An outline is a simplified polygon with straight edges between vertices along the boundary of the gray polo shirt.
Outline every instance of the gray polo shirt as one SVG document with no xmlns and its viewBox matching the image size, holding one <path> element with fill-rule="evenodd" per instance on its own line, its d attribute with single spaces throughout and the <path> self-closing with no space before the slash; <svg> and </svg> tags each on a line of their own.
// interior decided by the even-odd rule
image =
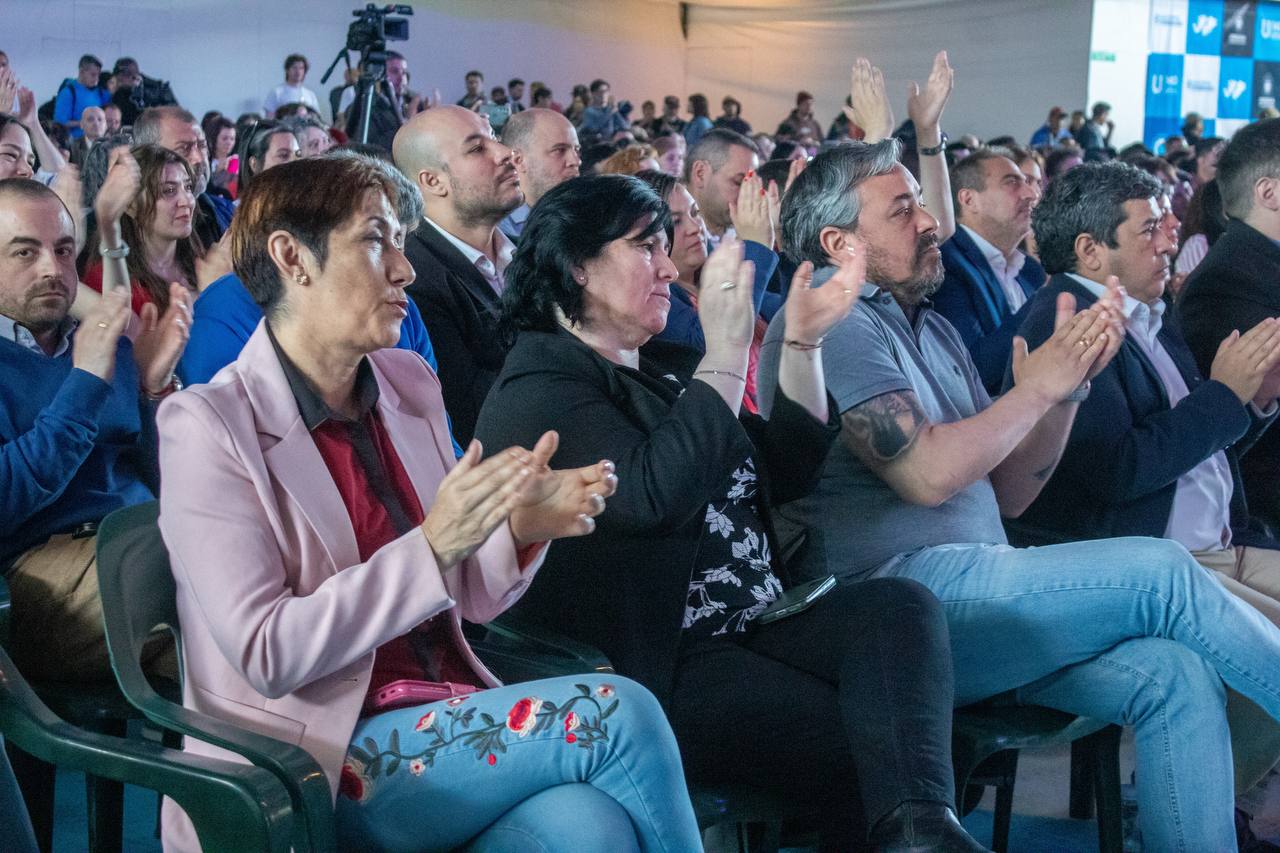
<svg viewBox="0 0 1280 853">
<path fill-rule="evenodd" d="M 814 577 L 829 573 L 847 577 L 867 577 L 895 557 L 930 546 L 961 543 L 1004 544 L 1006 540 L 992 486 L 986 477 L 970 485 L 937 508 L 908 504 L 848 449 L 842 437 L 832 448 L 817 486 L 809 495 L 777 508 L 779 535 L 785 542 L 805 527 L 810 543 L 793 569 L 800 575 Z M 931 423 L 949 423 L 976 415 L 991 403 L 964 344 L 952 325 L 925 302 L 911 324 L 891 294 L 867 283 L 848 317 L 825 337 L 822 354 L 826 385 L 841 414 L 875 397 L 895 391 L 912 390 Z M 770 411 L 778 380 L 778 366 L 784 334 L 784 312 L 778 311 L 764 339 L 758 368 L 759 398 L 763 414 Z M 815 284 L 831 276 L 825 269 L 815 276 Z"/>
</svg>

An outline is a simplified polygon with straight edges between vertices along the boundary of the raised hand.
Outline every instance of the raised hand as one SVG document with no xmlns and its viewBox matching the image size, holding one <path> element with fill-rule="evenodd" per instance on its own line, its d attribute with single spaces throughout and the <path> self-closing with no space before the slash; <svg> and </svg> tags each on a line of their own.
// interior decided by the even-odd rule
<svg viewBox="0 0 1280 853">
<path fill-rule="evenodd" d="M 918 135 L 922 130 L 938 128 L 943 111 L 952 91 L 954 80 L 954 71 L 949 65 L 947 53 L 944 49 L 936 55 L 931 71 L 923 90 L 913 81 L 908 88 L 908 115 L 912 120 Z"/>
<path fill-rule="evenodd" d="M 141 185 L 140 168 L 127 146 L 121 146 L 111 150 L 107 176 L 95 200 L 95 211 L 99 227 L 117 224 L 137 196 Z"/>
<path fill-rule="evenodd" d="M 82 249 L 86 238 L 86 228 L 81 177 L 79 169 L 74 164 L 68 163 L 58 169 L 51 187 L 66 207 L 73 219 L 76 231 L 76 242 L 77 252 Z"/>
<path fill-rule="evenodd" d="M 730 204 L 730 216 L 737 238 L 744 240 L 751 240 L 772 249 L 774 245 L 774 227 L 770 214 L 768 195 L 764 189 L 762 179 L 753 171 L 749 171 L 740 186 L 737 199 Z"/>
<path fill-rule="evenodd" d="M 144 390 L 151 395 L 159 394 L 171 384 L 175 367 L 189 339 L 192 316 L 192 297 L 190 289 L 175 281 L 169 287 L 169 305 L 162 316 L 154 303 L 143 305 L 138 332 L 134 339 L 134 355 Z M 124 288 L 120 288 L 120 292 L 129 292 Z"/>
<path fill-rule="evenodd" d="M 34 122 L 38 122 L 37 109 L 35 95 L 31 89 L 24 87 L 20 87 L 17 94 L 18 100 L 18 111 L 17 118 L 25 125 L 30 128 Z"/>
<path fill-rule="evenodd" d="M 794 275 L 784 308 L 787 339 L 806 345 L 817 345 L 826 334 L 847 316 L 857 298 L 865 279 L 866 261 L 865 246 L 857 240 L 839 264 L 838 270 L 828 281 L 818 288 L 812 288 L 813 264 L 807 261 L 801 264 Z"/>
<path fill-rule="evenodd" d="M 1218 381 L 1230 388 L 1244 404 L 1259 396 L 1259 392 L 1268 376 L 1280 361 L 1280 321 L 1275 318 L 1266 318 L 1243 335 L 1235 330 L 1221 343 L 1210 369 L 1210 379 Z M 1265 405 L 1270 401 L 1265 399 L 1261 405 Z"/>
<path fill-rule="evenodd" d="M 533 449 L 528 464 L 531 471 L 510 518 L 511 529 L 518 545 L 589 534 L 595 529 L 594 518 L 604 511 L 607 498 L 616 492 L 617 482 L 613 463 L 605 460 L 586 467 L 555 471 L 548 464 L 558 445 L 558 433 L 550 431 L 543 434 Z"/>
<path fill-rule="evenodd" d="M 7 114 L 13 110 L 20 85 L 11 68 L 0 69 L 0 113 Z"/>
<path fill-rule="evenodd" d="M 119 340 L 132 316 L 129 291 L 124 288 L 117 288 L 107 292 L 99 302 L 86 314 L 77 328 L 73 341 L 72 356 L 73 367 L 86 371 L 109 383 L 113 377 Z"/>
<path fill-rule="evenodd" d="M 1112 338 L 1110 308 L 1097 303 L 1076 314 L 1074 297 L 1064 292 L 1057 299 L 1054 335 L 1029 355 L 1026 340 L 1019 335 L 1013 339 L 1012 366 L 1015 386 L 1033 391 L 1049 404 L 1061 402 L 1083 383 L 1093 365 L 1107 348 Z"/>
<path fill-rule="evenodd" d="M 698 296 L 698 315 L 704 334 L 707 355 L 723 356 L 727 363 L 735 363 L 740 356 L 744 358 L 752 342 L 755 317 L 753 294 L 754 265 L 749 261 L 744 261 L 742 243 L 736 239 L 726 237 L 708 259 L 701 272 Z"/>
<path fill-rule="evenodd" d="M 851 123 L 863 129 L 865 133 L 864 142 L 875 143 L 889 137 L 894 129 L 894 116 L 885 88 L 882 72 L 865 58 L 859 57 L 852 66 L 850 94 L 852 106 L 845 106 L 842 111 Z"/>
<path fill-rule="evenodd" d="M 202 256 L 196 258 L 195 262 L 196 272 L 196 286 L 198 292 L 203 292 L 209 285 L 233 271 L 233 267 L 230 248 L 231 238 L 229 229 L 219 241 L 207 249 Z"/>
<path fill-rule="evenodd" d="M 1102 372 L 1115 356 L 1123 342 L 1125 334 L 1124 313 L 1125 289 L 1120 286 L 1118 276 L 1107 276 L 1105 283 L 1108 292 L 1096 302 L 1105 313 L 1107 321 L 1107 341 L 1104 348 L 1086 374 L 1085 381 L 1090 381 Z"/>
</svg>

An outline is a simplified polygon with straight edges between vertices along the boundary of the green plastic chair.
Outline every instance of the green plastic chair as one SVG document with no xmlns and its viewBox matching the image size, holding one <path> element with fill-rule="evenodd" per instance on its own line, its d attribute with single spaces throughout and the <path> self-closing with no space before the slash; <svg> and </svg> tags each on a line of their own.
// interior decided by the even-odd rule
<svg viewBox="0 0 1280 853">
<path fill-rule="evenodd" d="M 126 698 L 155 724 L 163 728 L 235 752 L 274 777 L 287 792 L 295 815 L 293 849 L 323 853 L 338 850 L 329 782 L 315 759 L 300 747 L 228 724 L 224 721 L 172 702 L 156 692 L 140 665 L 140 650 L 156 629 L 171 631 L 181 653 L 181 631 L 176 608 L 176 589 L 158 524 L 158 502 L 150 502 L 115 511 L 100 524 L 97 545 L 98 573 L 108 647 L 115 675 Z"/>
<path fill-rule="evenodd" d="M 0 649 L 0 735 L 30 755 L 54 765 L 77 770 L 93 776 L 150 789 L 173 799 L 190 816 L 204 850 L 237 850 L 288 851 L 292 832 L 293 817 L 287 792 L 271 774 L 254 767 L 179 752 L 145 740 L 125 740 L 82 730 L 57 717 L 37 696 L 6 654 Z M 7 586 L 3 600 L 7 606 Z"/>
</svg>

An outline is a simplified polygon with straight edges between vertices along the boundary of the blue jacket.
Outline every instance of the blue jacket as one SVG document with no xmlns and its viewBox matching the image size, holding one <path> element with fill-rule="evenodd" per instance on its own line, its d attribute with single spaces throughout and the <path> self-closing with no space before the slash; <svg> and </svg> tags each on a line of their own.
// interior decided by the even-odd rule
<svg viewBox="0 0 1280 853">
<path fill-rule="evenodd" d="M 671 303 L 666 326 L 655 338 L 689 347 L 701 353 L 705 353 L 705 338 L 697 312 L 684 289 L 673 284 L 671 288 Z M 755 266 L 753 286 L 753 297 L 756 313 L 769 322 L 782 304 L 782 296 L 766 290 L 779 260 L 777 254 L 761 244 L 748 240 L 744 244 L 744 259 L 752 261 Z"/>
<path fill-rule="evenodd" d="M 220 278 L 207 287 L 195 301 L 190 339 L 176 370 L 184 385 L 208 383 L 218 371 L 235 360 L 262 318 L 262 312 L 238 277 L 233 272 Z M 397 348 L 417 351 L 435 372 L 437 364 L 431 343 L 417 305 L 410 299 Z M 455 441 L 455 451 L 462 454 Z"/>
<path fill-rule="evenodd" d="M 51 358 L 7 339 L 0 339 L 0 485 L 0 569 L 6 570 L 13 559 L 55 534 L 72 532 L 82 523 L 99 522 L 113 510 L 154 499 L 151 489 L 155 476 L 153 407 L 142 399 L 130 341 L 122 336 L 117 348 L 115 369 L 110 383 L 73 366 L 72 349 Z"/>
<path fill-rule="evenodd" d="M 1235 543 L 1277 547 L 1268 534 L 1250 520 L 1239 475 L 1238 458 L 1275 419 L 1256 417 L 1224 383 L 1202 379 L 1189 349 L 1172 324 L 1165 322 L 1157 337 L 1177 366 L 1191 393 L 1172 408 L 1162 381 L 1137 342 L 1127 337 L 1113 361 L 1093 380 L 1089 397 L 1080 406 L 1060 463 L 1034 504 L 1018 519 L 1006 522 L 1013 542 L 1029 545 L 1120 536 L 1164 537 L 1172 510 L 1177 479 L 1217 452 L 1224 450 L 1232 473 L 1231 525 Z M 1058 274 L 1034 296 L 1019 331 L 1033 349 L 1052 335 L 1058 293 L 1072 293 L 1079 309 L 1095 303 L 1096 297 L 1072 278 Z"/>
<path fill-rule="evenodd" d="M 1008 300 L 987 259 L 965 229 L 958 227 L 955 234 L 941 246 L 945 275 L 943 284 L 933 299 L 933 307 L 955 327 L 970 353 L 988 392 L 994 396 L 1000 391 L 1012 347 L 1012 341 L 1018 322 L 1009 322 L 1013 316 Z M 1017 278 L 1028 298 L 1045 282 L 1043 266 L 1028 256 Z"/>
</svg>

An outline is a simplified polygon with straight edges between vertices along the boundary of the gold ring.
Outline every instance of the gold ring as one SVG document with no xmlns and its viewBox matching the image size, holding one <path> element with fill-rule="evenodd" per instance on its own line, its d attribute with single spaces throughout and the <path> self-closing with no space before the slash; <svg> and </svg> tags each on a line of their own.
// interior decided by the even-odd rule
<svg viewBox="0 0 1280 853">
<path fill-rule="evenodd" d="M 1083 346 L 1087 348 L 1091 346 L 1094 341 L 1095 340 L 1091 338 L 1086 337 L 1078 341 L 1079 345 Z"/>
</svg>

